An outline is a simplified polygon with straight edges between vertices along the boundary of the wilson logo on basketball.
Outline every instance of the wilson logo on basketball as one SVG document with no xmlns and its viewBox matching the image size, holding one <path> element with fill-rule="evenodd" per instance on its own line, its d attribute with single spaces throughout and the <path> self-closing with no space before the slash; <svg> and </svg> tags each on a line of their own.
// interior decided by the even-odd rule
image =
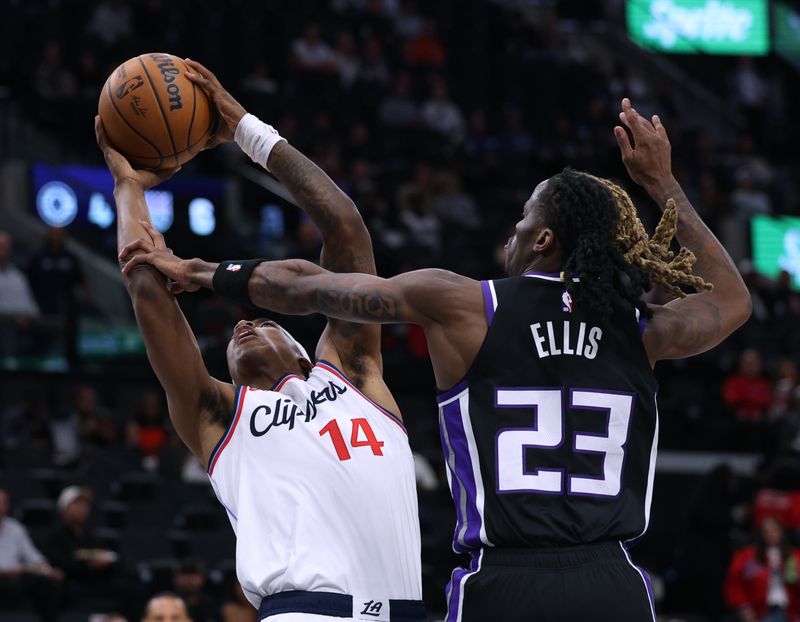
<svg viewBox="0 0 800 622">
<path fill-rule="evenodd" d="M 175 83 L 176 76 L 180 75 L 180 71 L 174 64 L 171 57 L 166 54 L 151 54 L 150 57 L 157 63 L 157 67 L 167 85 L 166 89 L 169 97 L 170 112 L 183 108 L 179 85 Z"/>
<path fill-rule="evenodd" d="M 144 82 L 141 74 L 127 80 L 116 88 L 116 95 L 118 99 L 124 99 L 130 92 L 142 87 Z"/>
</svg>

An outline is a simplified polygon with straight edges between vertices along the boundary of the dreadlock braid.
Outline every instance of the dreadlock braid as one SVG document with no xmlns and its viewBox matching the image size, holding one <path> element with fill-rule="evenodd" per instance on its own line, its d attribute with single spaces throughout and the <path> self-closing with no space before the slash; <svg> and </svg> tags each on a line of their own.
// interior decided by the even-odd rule
<svg viewBox="0 0 800 622">
<path fill-rule="evenodd" d="M 605 186 L 613 194 L 618 210 L 619 216 L 616 240 L 624 254 L 625 260 L 646 270 L 653 281 L 677 297 L 683 297 L 687 294 L 681 290 L 680 284 L 689 285 L 697 289 L 711 290 L 713 285 L 706 283 L 701 277 L 691 274 L 696 258 L 689 249 L 682 247 L 676 257 L 669 248 L 676 231 L 678 216 L 674 199 L 669 199 L 652 238 L 648 236 L 630 196 L 619 186 L 608 180 L 599 178 L 583 173 Z"/>
<path fill-rule="evenodd" d="M 655 282 L 676 296 L 686 296 L 678 285 L 687 284 L 699 289 L 712 289 L 702 278 L 691 274 L 696 256 L 684 247 L 676 256 L 669 248 L 677 227 L 677 208 L 671 198 L 652 238 L 647 233 L 628 194 L 613 182 L 584 173 L 566 169 L 549 180 L 542 203 L 545 207 L 547 223 L 553 228 L 560 243 L 565 260 L 562 277 L 573 299 L 606 319 L 612 312 L 612 295 L 616 293 L 647 316 L 651 313 L 640 297 Z"/>
</svg>

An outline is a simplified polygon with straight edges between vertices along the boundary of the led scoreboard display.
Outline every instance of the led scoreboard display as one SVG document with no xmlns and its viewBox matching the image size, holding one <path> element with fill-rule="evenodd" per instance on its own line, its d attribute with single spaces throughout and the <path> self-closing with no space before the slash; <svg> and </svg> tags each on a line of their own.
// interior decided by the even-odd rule
<svg viewBox="0 0 800 622">
<path fill-rule="evenodd" d="M 767 0 L 626 0 L 628 34 L 629 38 L 642 47 L 669 53 L 734 55 L 766 55 L 770 49 L 769 30 L 769 5 Z"/>
<path fill-rule="evenodd" d="M 51 226 L 67 228 L 70 234 L 102 251 L 115 248 L 116 212 L 113 199 L 113 179 L 105 167 L 34 164 L 31 168 L 31 195 L 30 207 L 42 221 Z M 145 196 L 154 226 L 165 235 L 170 242 L 176 241 L 178 245 L 196 243 L 221 233 L 225 226 L 221 211 L 225 197 L 225 183 L 221 180 L 180 174 L 175 177 L 146 192 Z"/>
</svg>

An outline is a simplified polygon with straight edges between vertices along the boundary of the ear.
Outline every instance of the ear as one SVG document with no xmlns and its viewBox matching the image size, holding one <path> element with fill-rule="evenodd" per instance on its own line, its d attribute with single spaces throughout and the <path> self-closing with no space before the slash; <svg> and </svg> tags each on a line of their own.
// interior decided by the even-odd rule
<svg viewBox="0 0 800 622">
<path fill-rule="evenodd" d="M 547 227 L 540 228 L 533 245 L 533 249 L 537 254 L 548 255 L 558 249 L 558 243 L 554 231 Z"/>
</svg>

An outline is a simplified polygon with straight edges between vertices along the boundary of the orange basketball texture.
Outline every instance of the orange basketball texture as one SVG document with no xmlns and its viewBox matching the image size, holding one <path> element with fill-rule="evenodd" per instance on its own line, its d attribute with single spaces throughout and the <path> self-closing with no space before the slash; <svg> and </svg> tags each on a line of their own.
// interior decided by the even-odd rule
<svg viewBox="0 0 800 622">
<path fill-rule="evenodd" d="M 114 70 L 105 83 L 99 101 L 99 114 L 110 143 L 136 167 L 152 169 L 169 168 L 181 165 L 196 155 L 206 144 L 213 131 L 215 116 L 212 105 L 204 91 L 186 78 L 185 73 L 189 69 L 181 58 L 165 53 L 147 53 L 128 60 Z"/>
</svg>

